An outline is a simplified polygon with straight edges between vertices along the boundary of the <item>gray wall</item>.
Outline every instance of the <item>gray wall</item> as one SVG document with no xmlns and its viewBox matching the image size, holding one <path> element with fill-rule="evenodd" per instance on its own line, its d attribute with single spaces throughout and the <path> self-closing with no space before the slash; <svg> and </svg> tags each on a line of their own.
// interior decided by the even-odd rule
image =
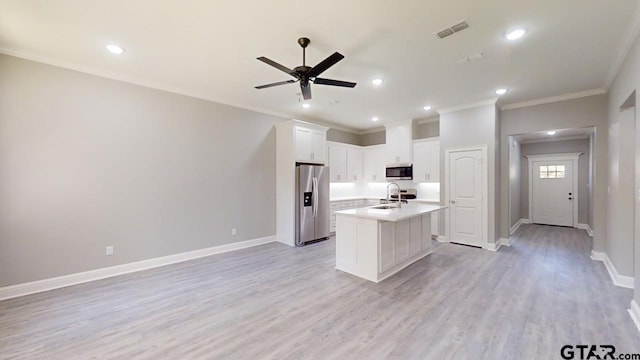
<svg viewBox="0 0 640 360">
<path fill-rule="evenodd" d="M 521 204 L 521 184 L 522 178 L 521 173 L 522 159 L 521 144 L 510 136 L 508 140 L 510 144 L 509 165 L 509 187 L 510 185 L 509 193 L 510 205 L 509 203 L 510 211 L 510 227 L 514 226 L 519 220 L 523 217 L 520 210 Z"/>
<path fill-rule="evenodd" d="M 327 134 L 328 140 L 337 142 L 363 146 L 386 144 L 386 134 L 385 130 L 378 131 L 359 135 L 352 133 L 335 129 L 330 129 Z M 433 117 L 429 118 L 430 122 L 419 124 L 417 120 L 413 123 L 412 139 L 419 139 L 433 137 L 438 137 L 440 133 L 438 117 Z"/>
<path fill-rule="evenodd" d="M 430 122 L 418 123 L 421 121 L 414 121 L 413 127 L 413 131 L 412 133 L 413 139 L 420 139 L 433 137 L 437 137 L 440 135 L 439 120 L 439 116 L 433 117 L 426 119 Z"/>
<path fill-rule="evenodd" d="M 496 204 L 499 196 L 496 192 L 496 182 L 498 178 L 499 168 L 496 162 L 496 145 L 497 129 L 500 124 L 494 104 L 474 108 L 440 114 L 440 135 L 441 157 L 441 174 L 444 174 L 445 152 L 448 148 L 487 145 L 488 151 L 488 202 L 488 215 L 489 219 L 488 230 L 488 242 L 494 242 L 497 238 L 498 233 L 496 227 Z M 440 190 L 442 198 L 446 192 L 446 184 L 442 180 Z"/>
<path fill-rule="evenodd" d="M 0 54 L 0 200 L 0 286 L 4 286 L 267 236 L 275 235 L 275 123 L 284 119 L 28 61 Z M 115 246 L 115 255 L 105 257 L 105 248 L 108 244 Z M 237 227 L 237 236 L 231 236 L 231 227 Z"/>
<path fill-rule="evenodd" d="M 341 143 L 345 143 L 355 145 L 361 145 L 361 135 L 356 134 L 331 128 L 327 132 L 327 140 Z"/>
<path fill-rule="evenodd" d="M 501 111 L 501 135 L 500 160 L 503 168 L 508 167 L 508 136 L 514 135 L 538 132 L 554 129 L 589 127 L 595 127 L 594 164 L 593 196 L 594 212 L 593 218 L 594 242 L 594 250 L 599 251 L 604 251 L 606 244 L 606 231 L 607 174 L 606 170 L 607 166 L 608 129 L 607 122 L 607 95 L 603 94 L 564 101 L 544 104 L 515 109 Z M 509 185 L 508 172 L 503 172 L 501 176 L 501 198 L 500 229 L 501 237 L 508 237 L 509 227 L 508 197 Z"/>
<path fill-rule="evenodd" d="M 610 204 L 608 211 L 608 218 L 611 229 L 606 248 L 606 252 L 620 274 L 635 277 L 636 281 L 634 299 L 640 304 L 640 245 L 637 232 L 640 231 L 640 209 L 638 203 L 631 203 L 634 197 L 629 194 L 634 185 L 630 182 L 640 180 L 640 153 L 637 147 L 640 143 L 640 139 L 637 107 L 627 110 L 622 112 L 621 105 L 635 92 L 635 101 L 636 107 L 640 88 L 640 38 L 636 37 L 609 91 L 608 116 L 611 133 L 609 137 L 610 149 L 613 153 L 610 159 L 616 163 L 610 163 L 609 187 L 613 197 L 621 197 L 622 202 Z M 619 215 L 628 211 L 635 205 L 636 219 L 630 218 L 628 213 L 620 219 Z M 635 160 L 635 174 L 629 171 L 634 165 Z M 616 159 L 614 153 L 620 153 L 620 157 Z M 635 140 L 633 135 L 635 126 Z"/>
<path fill-rule="evenodd" d="M 529 164 L 526 155 L 534 155 L 564 153 L 579 152 L 583 154 L 579 157 L 578 164 L 578 223 L 593 225 L 589 223 L 589 213 L 590 209 L 589 196 L 589 169 L 590 143 L 589 139 L 576 139 L 574 140 L 556 141 L 548 142 L 530 143 L 522 144 L 521 169 L 521 174 L 520 213 L 522 218 L 529 218 Z"/>
<path fill-rule="evenodd" d="M 385 130 L 361 135 L 361 145 L 364 146 L 376 145 L 385 144 L 386 142 L 386 134 Z"/>
</svg>

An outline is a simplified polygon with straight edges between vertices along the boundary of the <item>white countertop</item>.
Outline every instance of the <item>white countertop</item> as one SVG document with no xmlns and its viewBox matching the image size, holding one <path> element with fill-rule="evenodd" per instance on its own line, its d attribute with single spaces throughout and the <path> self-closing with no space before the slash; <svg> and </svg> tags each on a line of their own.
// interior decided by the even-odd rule
<svg viewBox="0 0 640 360">
<path fill-rule="evenodd" d="M 330 198 L 331 203 L 332 202 L 337 201 L 342 201 L 363 200 L 378 200 L 382 199 L 380 197 L 362 196 L 355 196 L 353 197 L 336 197 Z M 408 200 L 410 202 L 421 202 L 436 203 L 440 203 L 440 199 L 415 198 L 417 199 L 405 199 L 403 200 Z"/>
<path fill-rule="evenodd" d="M 355 196 L 351 197 L 334 197 L 330 198 L 330 200 L 331 202 L 336 201 L 342 201 L 361 200 L 378 200 L 380 199 L 376 197 L 360 196 Z"/>
<path fill-rule="evenodd" d="M 403 204 L 402 208 L 386 209 L 374 209 L 370 207 L 337 211 L 335 213 L 341 216 L 347 216 L 386 221 L 399 221 L 421 215 L 427 213 L 438 211 L 447 208 L 446 206 L 421 204 L 417 203 L 411 203 L 409 204 Z"/>
</svg>

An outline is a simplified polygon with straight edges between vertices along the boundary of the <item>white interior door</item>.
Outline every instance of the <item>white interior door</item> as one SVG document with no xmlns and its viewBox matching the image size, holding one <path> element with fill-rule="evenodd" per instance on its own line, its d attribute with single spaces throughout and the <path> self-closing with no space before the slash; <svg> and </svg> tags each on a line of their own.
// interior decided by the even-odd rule
<svg viewBox="0 0 640 360">
<path fill-rule="evenodd" d="M 471 150 L 467 151 L 449 152 L 449 180 L 448 184 L 450 203 L 450 241 L 475 246 L 482 246 L 485 242 L 482 225 L 484 208 L 483 191 L 483 180 L 482 171 L 484 158 L 482 150 Z"/>
<path fill-rule="evenodd" d="M 573 188 L 574 182 L 574 176 L 573 161 L 565 160 L 561 161 L 532 161 L 532 189 L 530 202 L 532 201 L 532 223 L 565 226 L 574 226 L 574 210 L 575 192 Z"/>
</svg>

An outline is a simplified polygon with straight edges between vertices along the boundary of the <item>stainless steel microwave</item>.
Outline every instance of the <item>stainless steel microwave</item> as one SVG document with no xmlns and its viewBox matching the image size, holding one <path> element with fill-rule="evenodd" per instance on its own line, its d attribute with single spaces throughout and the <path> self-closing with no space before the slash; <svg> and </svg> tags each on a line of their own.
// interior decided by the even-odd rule
<svg viewBox="0 0 640 360">
<path fill-rule="evenodd" d="M 413 173 L 412 164 L 407 165 L 395 165 L 386 167 L 386 180 L 413 180 Z"/>
</svg>

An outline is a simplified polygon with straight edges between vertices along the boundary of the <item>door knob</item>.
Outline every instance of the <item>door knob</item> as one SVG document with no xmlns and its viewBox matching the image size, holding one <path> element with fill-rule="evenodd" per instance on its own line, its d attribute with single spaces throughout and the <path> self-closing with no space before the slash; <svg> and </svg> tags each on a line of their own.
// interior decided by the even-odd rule
<svg viewBox="0 0 640 360">
<path fill-rule="evenodd" d="M 455 200 L 451 200 L 450 202 L 451 204 L 455 204 L 456 203 Z"/>
<path fill-rule="evenodd" d="M 567 199 L 572 200 L 572 197 L 570 197 Z"/>
</svg>

